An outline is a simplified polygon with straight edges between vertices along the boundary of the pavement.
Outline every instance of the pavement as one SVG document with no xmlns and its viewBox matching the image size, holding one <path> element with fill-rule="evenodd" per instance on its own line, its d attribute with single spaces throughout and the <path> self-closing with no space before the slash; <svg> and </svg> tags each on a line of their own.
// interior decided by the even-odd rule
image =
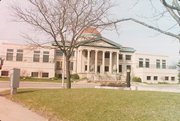
<svg viewBox="0 0 180 121">
<path fill-rule="evenodd" d="M 21 105 L 11 101 L 5 98 L 0 96 L 0 121 L 48 121 L 48 120 L 32 111 L 26 108 Z"/>
<path fill-rule="evenodd" d="M 136 89 L 137 90 L 150 91 L 154 91 L 169 92 L 173 92 L 180 93 L 180 85 L 170 85 L 164 84 L 166 85 L 139 85 L 135 87 Z"/>
<path fill-rule="evenodd" d="M 49 88 L 51 89 L 56 88 L 54 89 L 62 88 L 62 84 L 61 83 L 47 82 L 20 82 L 19 88 L 44 88 L 49 89 Z M 94 83 L 88 83 L 82 82 L 84 83 L 80 82 L 82 83 L 72 83 L 72 88 L 93 88 L 98 85 L 100 84 Z M 8 81 L 0 81 L 0 90 L 3 88 L 9 88 L 10 82 Z M 64 87 L 66 86 L 64 83 Z"/>
</svg>

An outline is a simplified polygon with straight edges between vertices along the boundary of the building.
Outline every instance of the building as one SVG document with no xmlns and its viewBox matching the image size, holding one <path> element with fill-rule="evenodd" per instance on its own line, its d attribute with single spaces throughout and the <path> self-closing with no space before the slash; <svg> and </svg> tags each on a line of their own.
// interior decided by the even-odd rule
<svg viewBox="0 0 180 121">
<path fill-rule="evenodd" d="M 141 54 L 135 53 L 135 49 L 129 47 L 125 47 L 106 38 L 101 35 L 97 30 L 92 29 L 88 29 L 83 32 L 79 41 L 79 47 L 74 49 L 74 53 L 72 55 L 70 65 L 71 73 L 76 73 L 82 78 L 87 78 L 94 81 L 112 81 L 116 80 L 125 81 L 126 79 L 126 70 L 129 69 L 131 70 L 131 77 L 140 77 L 143 82 L 155 83 L 159 82 L 178 83 L 178 71 L 175 69 L 170 69 L 168 65 L 167 57 L 158 55 Z M 1 56 L 5 59 L 3 66 L 1 70 L 1 76 L 9 76 L 9 70 L 13 68 L 21 68 L 21 76 L 27 76 L 43 78 L 53 78 L 55 74 L 62 74 L 65 69 L 65 63 L 63 54 L 60 50 L 56 49 L 54 43 L 53 46 L 40 48 L 40 47 L 35 48 L 29 45 L 8 43 L 2 43 L 1 47 L 3 48 Z"/>
<path fill-rule="evenodd" d="M 9 73 L 11 69 L 15 68 L 19 68 L 21 71 L 21 76 L 28 77 L 28 76 L 41 78 L 45 78 L 54 77 L 55 74 L 54 69 L 55 71 L 54 56 L 54 49 L 38 48 L 36 48 L 36 47 L 24 44 L 10 43 L 4 42 L 6 43 L 1 43 L 1 47 L 2 49 L 1 54 L 1 58 L 4 60 L 3 65 L 1 71 L 1 76 L 9 76 Z"/>
<path fill-rule="evenodd" d="M 167 56 L 157 55 L 143 54 L 137 53 L 135 54 L 134 67 L 134 75 L 141 78 L 144 81 L 142 82 L 153 83 L 161 82 L 174 83 L 178 83 L 178 71 L 175 66 L 169 66 L 168 62 L 168 58 Z"/>
</svg>

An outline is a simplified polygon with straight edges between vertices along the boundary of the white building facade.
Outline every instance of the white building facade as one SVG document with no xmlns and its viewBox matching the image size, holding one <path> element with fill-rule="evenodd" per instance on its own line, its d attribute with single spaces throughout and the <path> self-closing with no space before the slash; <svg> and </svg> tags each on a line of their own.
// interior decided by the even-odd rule
<svg viewBox="0 0 180 121">
<path fill-rule="evenodd" d="M 103 37 L 101 35 L 98 31 L 92 29 L 83 32 L 82 37 L 79 41 L 79 47 L 75 48 L 71 58 L 70 67 L 71 73 L 78 74 L 82 78 L 87 78 L 93 81 L 126 81 L 126 70 L 129 69 L 131 70 L 131 77 L 140 77 L 143 82 L 152 83 L 163 82 L 174 83 L 178 83 L 178 73 L 177 69 L 170 69 L 168 65 L 168 61 L 166 56 L 162 56 L 143 54 L 137 54 L 134 49 L 129 47 L 125 47 Z M 62 74 L 65 69 L 65 63 L 63 53 L 59 50 L 54 48 L 56 47 L 51 45 L 51 49 L 47 47 L 40 48 L 40 47 L 35 48 L 31 46 L 22 44 L 6 43 L 2 43 L 1 47 L 4 49 L 1 53 L 1 58 L 5 60 L 1 70 L 1 76 L 9 76 L 9 70 L 13 68 L 21 68 L 21 76 L 27 76 L 41 78 L 53 78 L 57 74 Z"/>
</svg>

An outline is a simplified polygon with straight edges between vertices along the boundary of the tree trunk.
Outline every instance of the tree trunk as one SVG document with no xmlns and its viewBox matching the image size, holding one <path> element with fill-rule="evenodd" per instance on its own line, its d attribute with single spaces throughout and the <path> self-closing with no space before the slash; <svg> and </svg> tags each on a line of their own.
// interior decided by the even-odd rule
<svg viewBox="0 0 180 121">
<path fill-rule="evenodd" d="M 71 81 L 70 68 L 70 57 L 66 57 L 66 70 L 67 84 L 67 89 L 70 89 L 71 87 Z"/>
</svg>

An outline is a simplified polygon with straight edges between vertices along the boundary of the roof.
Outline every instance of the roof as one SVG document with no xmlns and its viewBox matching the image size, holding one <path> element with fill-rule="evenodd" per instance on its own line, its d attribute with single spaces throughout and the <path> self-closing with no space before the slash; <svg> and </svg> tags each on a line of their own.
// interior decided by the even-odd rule
<svg viewBox="0 0 180 121">
<path fill-rule="evenodd" d="M 91 28 L 89 28 L 84 30 L 83 29 L 82 34 L 88 34 L 86 33 L 90 34 L 88 33 L 92 34 L 101 35 L 101 33 L 95 29 Z"/>
<path fill-rule="evenodd" d="M 88 39 L 88 40 L 81 41 L 74 43 L 77 47 L 82 46 L 92 46 L 96 47 L 109 48 L 118 49 L 123 52 L 133 52 L 131 53 L 135 52 L 135 49 L 134 49 L 130 47 L 124 47 L 121 45 L 106 38 L 101 36 L 96 36 L 96 37 Z M 113 46 L 109 47 L 111 46 L 101 45 L 95 45 L 91 43 L 96 42 L 98 41 L 104 41 L 104 42 L 109 44 Z M 70 46 L 71 43 L 68 41 L 69 42 L 65 43 L 65 46 Z M 51 45 L 56 46 L 56 44 L 54 43 Z M 60 42 L 59 43 L 60 45 L 64 45 Z"/>
</svg>

